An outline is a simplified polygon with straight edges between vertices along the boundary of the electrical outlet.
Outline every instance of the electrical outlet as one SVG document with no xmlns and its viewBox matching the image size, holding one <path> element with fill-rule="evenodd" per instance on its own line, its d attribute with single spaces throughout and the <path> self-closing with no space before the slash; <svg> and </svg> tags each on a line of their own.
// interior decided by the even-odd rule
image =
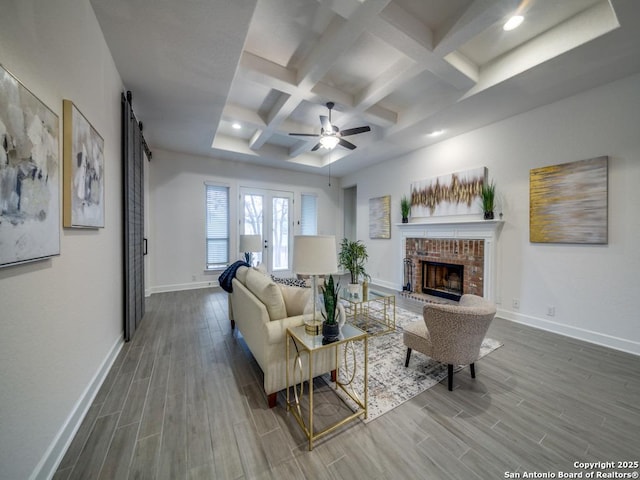
<svg viewBox="0 0 640 480">
<path fill-rule="evenodd" d="M 512 301 L 512 307 L 515 309 L 519 309 L 520 307 L 520 300 L 516 298 L 515 297 Z"/>
<path fill-rule="evenodd" d="M 547 306 L 547 316 L 555 316 L 555 307 L 556 306 L 551 305 Z"/>
</svg>

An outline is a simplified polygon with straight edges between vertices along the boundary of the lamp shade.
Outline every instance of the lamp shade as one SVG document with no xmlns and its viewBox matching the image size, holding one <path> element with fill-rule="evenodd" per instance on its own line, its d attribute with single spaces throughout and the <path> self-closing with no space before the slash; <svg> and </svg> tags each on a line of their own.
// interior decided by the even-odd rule
<svg viewBox="0 0 640 480">
<path fill-rule="evenodd" d="M 338 269 L 337 262 L 337 253 L 335 235 L 325 236 L 319 235 L 313 236 L 301 235 L 294 237 L 294 252 L 293 267 L 295 273 L 306 275 L 319 275 L 336 273 Z"/>
<path fill-rule="evenodd" d="M 262 249 L 262 240 L 261 235 L 249 234 L 247 235 L 240 235 L 240 241 L 239 252 L 260 252 Z"/>
</svg>

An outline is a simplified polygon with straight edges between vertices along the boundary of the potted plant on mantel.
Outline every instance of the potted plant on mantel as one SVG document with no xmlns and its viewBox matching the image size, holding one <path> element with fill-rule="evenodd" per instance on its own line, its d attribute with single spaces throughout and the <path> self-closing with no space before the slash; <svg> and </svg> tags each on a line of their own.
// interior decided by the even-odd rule
<svg viewBox="0 0 640 480">
<path fill-rule="evenodd" d="M 484 211 L 484 219 L 487 220 L 494 219 L 495 197 L 495 185 L 493 181 L 489 183 L 486 182 L 482 185 L 480 193 L 480 197 L 483 211 Z"/>
<path fill-rule="evenodd" d="M 408 218 L 410 213 L 411 207 L 410 199 L 405 196 L 402 196 L 400 204 L 402 216 L 402 223 L 408 223 Z"/>
<path fill-rule="evenodd" d="M 368 257 L 366 245 L 360 241 L 354 241 L 344 238 L 342 241 L 338 259 L 339 266 L 350 272 L 350 278 L 351 282 L 349 286 L 349 290 L 350 294 L 355 295 L 359 288 L 358 280 L 362 277 L 365 283 L 371 277 L 366 273 L 364 265 Z"/>
</svg>

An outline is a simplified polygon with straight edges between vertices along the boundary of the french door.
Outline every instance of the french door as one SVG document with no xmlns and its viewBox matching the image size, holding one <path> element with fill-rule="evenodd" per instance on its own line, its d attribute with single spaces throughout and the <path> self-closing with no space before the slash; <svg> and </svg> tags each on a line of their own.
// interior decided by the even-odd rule
<svg viewBox="0 0 640 480">
<path fill-rule="evenodd" d="M 261 235 L 263 244 L 262 252 L 254 253 L 254 260 L 264 264 L 269 272 L 282 276 L 288 276 L 291 272 L 292 257 L 291 252 L 293 240 L 293 192 L 258 189 L 242 187 L 240 191 L 240 234 L 256 234 Z"/>
</svg>

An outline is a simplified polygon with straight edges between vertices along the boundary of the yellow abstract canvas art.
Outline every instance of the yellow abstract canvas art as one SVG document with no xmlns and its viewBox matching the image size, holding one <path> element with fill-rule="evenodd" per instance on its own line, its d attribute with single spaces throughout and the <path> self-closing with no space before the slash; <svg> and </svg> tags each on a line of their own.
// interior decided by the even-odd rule
<svg viewBox="0 0 640 480">
<path fill-rule="evenodd" d="M 608 157 L 602 156 L 596 158 L 534 169 L 530 170 L 530 241 L 536 243 L 606 244 L 608 240 L 607 232 L 608 228 L 608 196 L 607 192 L 608 178 Z"/>
</svg>

